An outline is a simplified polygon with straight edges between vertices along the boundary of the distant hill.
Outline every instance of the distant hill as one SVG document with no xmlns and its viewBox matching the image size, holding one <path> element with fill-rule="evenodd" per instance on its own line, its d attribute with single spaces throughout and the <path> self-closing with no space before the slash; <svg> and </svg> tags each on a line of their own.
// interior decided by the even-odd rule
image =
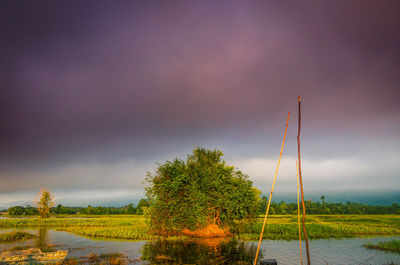
<svg viewBox="0 0 400 265">
<path fill-rule="evenodd" d="M 140 197 L 136 198 L 121 198 L 99 199 L 92 199 L 88 200 L 88 199 L 83 200 L 80 198 L 62 200 L 64 199 L 55 200 L 55 206 L 59 204 L 66 206 L 86 207 L 90 205 L 94 207 L 100 206 L 109 207 L 119 207 L 127 205 L 131 203 L 137 205 L 141 198 Z M 0 203 L 0 210 L 7 209 L 14 206 L 34 206 L 33 201 L 26 201 L 20 200 L 22 201 L 16 201 L 5 203 Z"/>
<path fill-rule="evenodd" d="M 332 192 L 307 192 L 307 189 L 305 192 L 305 199 L 308 200 L 310 199 L 315 202 L 320 201 L 321 195 L 325 195 L 325 202 L 340 202 L 345 203 L 349 201 L 357 203 L 361 203 L 371 205 L 377 205 L 388 206 L 396 202 L 400 205 L 400 191 L 354 191 Z M 119 197 L 107 198 L 99 199 L 101 198 L 90 199 L 74 198 L 62 199 L 62 198 L 55 201 L 55 205 L 60 204 L 67 206 L 85 207 L 89 205 L 93 206 L 120 207 L 132 203 L 136 205 L 143 196 L 121 196 Z M 281 193 L 277 192 L 273 194 L 273 201 L 277 202 L 284 201 L 289 203 L 292 202 L 296 202 L 296 193 Z M 22 200 L 20 201 L 16 201 L 5 203 L 0 202 L 0 210 L 15 206 L 21 206 L 34 205 L 33 201 Z M 264 195 L 268 196 L 269 194 L 263 192 Z"/>
<path fill-rule="evenodd" d="M 400 191 L 354 191 L 332 192 L 309 192 L 305 191 L 305 201 L 310 199 L 315 202 L 320 201 L 321 195 L 325 195 L 325 202 L 340 202 L 345 203 L 349 201 L 357 203 L 367 204 L 373 206 L 377 205 L 386 206 L 392 205 L 395 202 L 400 203 Z M 273 201 L 278 202 L 282 201 L 289 202 L 296 202 L 296 193 L 277 193 L 273 195 Z"/>
<path fill-rule="evenodd" d="M 1 203 L 0 201 L 0 210 L 7 209 L 10 207 L 17 206 L 29 206 L 27 205 L 33 206 L 33 201 L 13 201 L 15 202 Z"/>
</svg>

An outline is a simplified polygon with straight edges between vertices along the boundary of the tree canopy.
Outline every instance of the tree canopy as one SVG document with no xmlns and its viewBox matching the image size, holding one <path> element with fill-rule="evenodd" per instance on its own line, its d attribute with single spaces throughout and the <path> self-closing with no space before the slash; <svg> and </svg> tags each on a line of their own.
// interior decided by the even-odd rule
<svg viewBox="0 0 400 265">
<path fill-rule="evenodd" d="M 215 224 L 225 227 L 231 226 L 235 220 L 239 220 L 257 213 L 260 192 L 253 186 L 247 175 L 227 164 L 222 159 L 223 153 L 218 150 L 207 150 L 197 146 L 185 161 L 177 158 L 160 165 L 154 174 L 148 173 L 146 180 L 149 185 L 146 190 L 150 205 L 148 212 L 151 226 L 155 231 L 163 233 L 179 232 L 183 229 L 200 229 L 210 224 Z"/>
</svg>

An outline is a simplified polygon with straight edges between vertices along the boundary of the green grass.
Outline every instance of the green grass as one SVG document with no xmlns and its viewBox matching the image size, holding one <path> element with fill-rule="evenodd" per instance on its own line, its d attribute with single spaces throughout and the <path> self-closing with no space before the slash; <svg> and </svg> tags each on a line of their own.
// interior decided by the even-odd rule
<svg viewBox="0 0 400 265">
<path fill-rule="evenodd" d="M 325 215 L 321 216 L 313 215 L 306 218 L 306 226 L 308 238 L 312 239 L 325 238 L 338 238 L 377 235 L 400 235 L 400 216 L 372 215 L 368 216 L 362 215 Z M 267 218 L 267 225 L 264 232 L 263 238 L 268 239 L 298 239 L 298 230 L 297 217 L 284 215 L 280 216 L 273 216 Z M 238 230 L 239 238 L 247 240 L 257 240 L 261 231 L 263 218 L 259 218 L 257 222 L 253 224 L 240 224 Z"/>
<path fill-rule="evenodd" d="M 364 244 L 363 246 L 370 249 L 375 249 L 387 251 L 400 253 L 400 240 L 391 240 L 393 241 L 378 242 L 377 244 L 373 244 L 367 243 L 369 244 Z"/>
<path fill-rule="evenodd" d="M 32 234 L 24 231 L 12 231 L 14 232 L 0 233 L 0 243 L 11 243 L 17 241 L 21 241 L 31 239 L 35 237 L 36 236 Z"/>
<path fill-rule="evenodd" d="M 133 240 L 150 240 L 159 238 L 159 236 L 149 233 L 147 226 L 138 225 L 136 226 L 130 226 L 108 227 L 75 227 L 61 228 L 57 228 L 58 231 L 64 231 L 79 235 L 91 237 L 112 238 L 126 239 Z"/>
<path fill-rule="evenodd" d="M 59 231 L 66 231 L 79 235 L 91 237 L 114 238 L 136 240 L 149 240 L 161 238 L 157 235 L 151 234 L 143 216 L 137 215 L 123 215 L 117 216 L 114 215 L 110 216 L 87 216 L 83 218 L 52 218 L 46 219 L 32 218 L 20 219 L 16 218 L 12 219 L 0 219 L 0 228 L 23 227 L 47 227 L 55 229 Z M 400 215 L 311 215 L 306 218 L 306 226 L 309 239 L 326 238 L 336 238 L 366 236 L 379 235 L 400 235 Z M 264 234 L 264 239 L 298 239 L 298 235 L 297 216 L 289 215 L 273 215 L 268 217 L 267 224 Z M 235 229 L 236 237 L 243 240 L 257 240 L 261 230 L 263 218 L 259 216 L 255 223 L 237 222 Z"/>
<path fill-rule="evenodd" d="M 121 215 L 117 216 L 111 215 L 112 216 L 106 215 L 100 217 L 98 216 L 94 217 L 90 216 L 86 216 L 78 218 L 55 218 L 41 219 L 37 217 L 27 218 L 18 218 L 0 219 L 0 228 L 21 227 L 38 227 L 42 226 L 55 228 L 56 227 L 69 227 L 73 226 L 82 227 L 94 227 L 115 226 L 128 226 L 135 225 L 139 223 L 144 223 L 144 218 L 140 215 Z"/>
</svg>

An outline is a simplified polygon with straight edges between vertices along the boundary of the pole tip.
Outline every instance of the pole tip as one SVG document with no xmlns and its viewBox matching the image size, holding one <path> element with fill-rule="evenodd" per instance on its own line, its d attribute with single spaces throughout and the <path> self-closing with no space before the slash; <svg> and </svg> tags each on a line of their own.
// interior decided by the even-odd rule
<svg viewBox="0 0 400 265">
<path fill-rule="evenodd" d="M 301 97 L 299 95 L 298 97 L 298 101 L 300 102 L 301 101 Z"/>
</svg>

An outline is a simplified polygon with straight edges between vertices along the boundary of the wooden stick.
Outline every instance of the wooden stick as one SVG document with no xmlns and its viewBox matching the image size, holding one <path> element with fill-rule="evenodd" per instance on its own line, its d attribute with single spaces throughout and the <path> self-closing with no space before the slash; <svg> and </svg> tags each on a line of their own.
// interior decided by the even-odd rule
<svg viewBox="0 0 400 265">
<path fill-rule="evenodd" d="M 301 265 L 303 265 L 302 251 L 301 240 L 301 231 L 300 216 L 300 212 L 299 195 L 299 180 L 298 167 L 298 163 L 296 159 L 296 164 L 297 182 L 297 197 L 298 215 L 298 221 L 299 239 L 299 245 L 300 251 Z"/>
<path fill-rule="evenodd" d="M 305 218 L 306 212 L 304 200 L 304 193 L 303 189 L 302 178 L 300 152 L 300 141 L 301 121 L 301 98 L 299 95 L 298 100 L 298 133 L 297 137 L 298 149 L 298 165 L 299 177 L 301 192 L 302 203 L 303 213 L 303 217 L 302 221 L 303 227 L 304 236 L 306 244 L 306 249 L 308 265 L 311 265 L 310 259 L 309 246 L 308 239 L 306 231 L 305 222 Z"/>
<path fill-rule="evenodd" d="M 254 265 L 256 265 L 260 247 L 264 230 L 266 223 L 266 222 L 268 215 L 269 210 L 272 197 L 272 195 L 274 188 L 279 167 L 282 154 L 284 146 L 286 135 L 288 125 L 290 114 L 290 112 L 289 111 L 287 118 L 287 120 L 284 135 L 280 153 L 278 161 L 278 163 L 274 178 L 273 183 L 270 194 L 267 208 L 263 224 L 260 236 L 256 254 L 254 262 Z"/>
</svg>

